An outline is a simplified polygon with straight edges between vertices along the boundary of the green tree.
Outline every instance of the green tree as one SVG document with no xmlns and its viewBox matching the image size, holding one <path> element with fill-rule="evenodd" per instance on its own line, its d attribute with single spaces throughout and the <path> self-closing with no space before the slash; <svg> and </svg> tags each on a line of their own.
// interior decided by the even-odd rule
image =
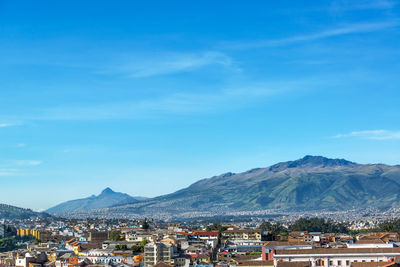
<svg viewBox="0 0 400 267">
<path fill-rule="evenodd" d="M 141 247 L 138 245 L 133 245 L 131 248 L 132 251 L 135 252 L 141 252 Z"/>
<path fill-rule="evenodd" d="M 5 236 L 8 237 L 16 236 L 17 235 L 17 231 L 15 227 L 11 226 L 6 226 Z"/>
<path fill-rule="evenodd" d="M 347 225 L 342 223 L 334 222 L 334 221 L 330 219 L 316 218 L 300 218 L 292 224 L 289 228 L 289 230 L 294 231 L 304 231 L 313 232 L 336 233 L 348 233 L 349 229 Z"/>
<path fill-rule="evenodd" d="M 227 227 L 217 224 L 213 224 L 213 225 L 207 227 L 206 230 L 208 231 L 212 231 L 219 230 L 217 231 L 222 232 L 228 229 L 227 228 Z"/>
<path fill-rule="evenodd" d="M 150 228 L 150 226 L 147 219 L 146 217 L 142 225 L 142 228 L 146 230 Z"/>
<path fill-rule="evenodd" d="M 144 247 L 148 242 L 148 240 L 147 239 L 143 239 L 140 244 L 141 247 Z"/>
<path fill-rule="evenodd" d="M 120 232 L 118 231 L 113 231 L 109 232 L 109 240 L 115 241 L 119 241 L 120 239 Z"/>
<path fill-rule="evenodd" d="M 273 223 L 266 221 L 262 223 L 260 227 L 262 230 L 271 232 L 273 234 L 287 233 L 288 229 L 279 222 L 275 222 Z"/>
<path fill-rule="evenodd" d="M 5 239 L 0 239 L 0 252 L 5 252 L 20 248 L 23 248 L 23 246 L 18 246 L 16 240 L 17 239 L 11 238 L 3 238 Z"/>
<path fill-rule="evenodd" d="M 145 238 L 144 241 L 143 239 L 139 245 L 133 245 L 131 248 L 132 251 L 135 252 L 142 252 L 144 251 L 144 247 L 148 242 Z"/>
<path fill-rule="evenodd" d="M 118 250 L 127 250 L 127 245 L 123 244 L 122 245 L 118 244 L 118 246 L 117 244 L 115 248 Z"/>
<path fill-rule="evenodd" d="M 379 229 L 386 232 L 395 232 L 400 233 L 400 218 L 396 218 L 398 219 L 388 220 L 386 220 L 378 225 Z"/>
</svg>

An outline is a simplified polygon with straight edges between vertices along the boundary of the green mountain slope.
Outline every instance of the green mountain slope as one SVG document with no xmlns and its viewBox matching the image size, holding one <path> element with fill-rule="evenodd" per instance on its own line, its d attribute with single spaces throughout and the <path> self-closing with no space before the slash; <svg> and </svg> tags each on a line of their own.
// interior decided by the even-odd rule
<svg viewBox="0 0 400 267">
<path fill-rule="evenodd" d="M 105 188 L 98 196 L 93 196 L 86 198 L 73 200 L 64 202 L 46 210 L 46 212 L 51 213 L 58 213 L 76 211 L 95 209 L 99 209 L 109 207 L 116 205 L 121 205 L 135 203 L 144 199 L 141 197 L 136 198 L 124 193 L 116 192 L 109 188 Z"/>
<path fill-rule="evenodd" d="M 168 212 L 173 214 L 184 212 L 209 211 L 213 212 L 242 211 L 266 209 L 297 210 L 339 210 L 355 208 L 371 207 L 386 208 L 398 205 L 400 198 L 400 167 L 380 164 L 359 164 L 341 159 L 330 159 L 318 156 L 307 156 L 299 160 L 280 163 L 266 168 L 260 168 L 237 174 L 228 173 L 199 181 L 186 188 L 173 193 L 138 203 L 111 208 L 106 212 L 115 213 L 126 212 L 143 213 Z"/>
<path fill-rule="evenodd" d="M 13 206 L 5 204 L 0 204 L 0 219 L 20 219 L 41 218 L 47 218 L 51 217 L 49 214 L 40 212 L 35 212 L 29 209 L 26 209 Z"/>
</svg>

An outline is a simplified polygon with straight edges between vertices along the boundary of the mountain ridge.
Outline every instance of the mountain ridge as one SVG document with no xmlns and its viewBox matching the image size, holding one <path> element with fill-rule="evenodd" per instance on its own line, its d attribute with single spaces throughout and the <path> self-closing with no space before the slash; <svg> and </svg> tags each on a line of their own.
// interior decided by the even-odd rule
<svg viewBox="0 0 400 267">
<path fill-rule="evenodd" d="M 178 191 L 136 203 L 114 206 L 100 211 L 109 214 L 144 214 L 148 216 L 155 214 L 163 214 L 175 216 L 191 213 L 206 212 L 214 214 L 225 214 L 231 212 L 251 211 L 272 209 L 285 211 L 330 210 L 330 211 L 372 207 L 381 208 L 389 208 L 400 204 L 400 166 L 394 166 L 383 164 L 360 164 L 343 159 L 330 159 L 325 157 L 308 155 L 298 160 L 282 162 L 263 168 L 256 168 L 240 173 L 229 172 L 209 178 L 202 179 Z"/>
<path fill-rule="evenodd" d="M 51 213 L 55 213 L 77 211 L 82 211 L 86 210 L 104 208 L 111 207 L 117 205 L 123 205 L 130 204 L 142 201 L 143 197 L 133 197 L 127 194 L 113 191 L 110 187 L 104 188 L 99 195 L 92 195 L 86 198 L 82 198 L 68 201 L 61 203 L 46 210 L 46 212 Z"/>
<path fill-rule="evenodd" d="M 53 217 L 49 214 L 44 212 L 37 212 L 33 211 L 30 209 L 22 208 L 6 204 L 1 204 L 0 202 L 0 219 L 20 219 L 41 218 L 48 218 Z"/>
</svg>

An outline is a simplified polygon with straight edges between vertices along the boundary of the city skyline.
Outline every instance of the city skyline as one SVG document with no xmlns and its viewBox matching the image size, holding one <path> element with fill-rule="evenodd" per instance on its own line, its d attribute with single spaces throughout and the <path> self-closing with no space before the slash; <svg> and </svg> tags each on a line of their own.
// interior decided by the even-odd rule
<svg viewBox="0 0 400 267">
<path fill-rule="evenodd" d="M 2 153 L 0 160 L 1 203 L 39 210 L 46 209 L 64 201 L 97 194 L 106 187 L 135 196 L 153 197 L 173 192 L 201 179 L 231 171 L 240 172 L 284 161 L 295 160 L 309 154 L 350 160 L 360 163 L 400 164 L 400 127 L 399 2 L 382 0 L 353 2 L 347 1 L 311 2 L 305 5 L 296 1 L 281 3 L 253 2 L 249 4 L 227 1 L 198 3 L 182 1 L 142 3 L 97 1 L 96 5 L 76 1 L 0 2 L 0 146 Z"/>
</svg>

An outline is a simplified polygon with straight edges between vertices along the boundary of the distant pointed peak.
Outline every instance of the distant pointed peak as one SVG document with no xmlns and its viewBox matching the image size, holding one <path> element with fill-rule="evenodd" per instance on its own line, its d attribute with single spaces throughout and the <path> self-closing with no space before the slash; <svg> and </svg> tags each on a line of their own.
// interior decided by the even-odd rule
<svg viewBox="0 0 400 267">
<path fill-rule="evenodd" d="M 101 193 L 101 195 L 106 194 L 116 193 L 109 187 L 105 188 Z"/>
</svg>

